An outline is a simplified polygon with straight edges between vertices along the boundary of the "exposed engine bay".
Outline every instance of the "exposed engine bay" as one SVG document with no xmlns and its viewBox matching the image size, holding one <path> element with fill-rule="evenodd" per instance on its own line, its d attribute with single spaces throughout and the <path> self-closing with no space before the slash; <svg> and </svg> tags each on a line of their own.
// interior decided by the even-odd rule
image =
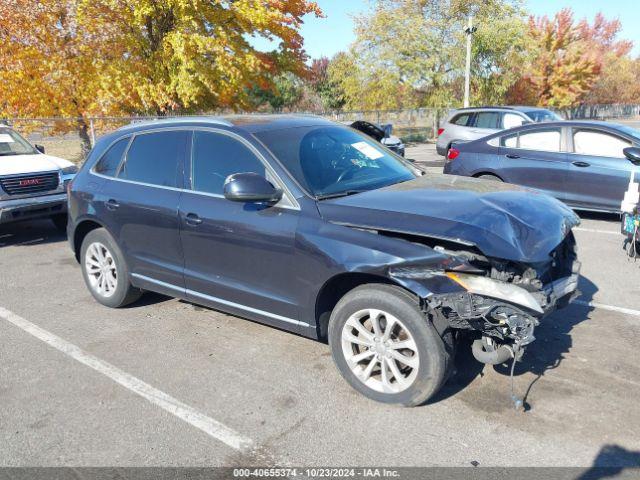
<svg viewBox="0 0 640 480">
<path fill-rule="evenodd" d="M 423 299 L 425 310 L 439 312 L 451 328 L 477 332 L 480 336 L 473 344 L 473 356 L 482 363 L 496 364 L 503 363 L 512 358 L 519 360 L 522 356 L 524 347 L 535 340 L 534 332 L 541 318 L 558 308 L 565 306 L 576 293 L 580 263 L 577 259 L 575 239 L 570 231 L 564 239 L 549 255 L 549 261 L 529 264 L 488 257 L 482 254 L 477 248 L 445 240 L 406 235 L 389 232 L 377 232 L 381 234 L 398 237 L 428 246 L 459 261 L 457 265 L 444 272 L 406 268 L 391 272 L 394 276 L 445 275 L 463 287 L 464 291 L 432 295 Z"/>
</svg>

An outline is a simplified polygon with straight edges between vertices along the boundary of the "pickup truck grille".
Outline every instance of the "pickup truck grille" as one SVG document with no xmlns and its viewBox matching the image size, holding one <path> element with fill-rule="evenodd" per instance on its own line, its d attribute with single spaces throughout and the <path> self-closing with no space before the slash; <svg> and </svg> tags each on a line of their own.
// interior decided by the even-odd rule
<svg viewBox="0 0 640 480">
<path fill-rule="evenodd" d="M 7 177 L 0 177 L 0 187 L 9 195 L 26 195 L 50 191 L 58 188 L 59 184 L 59 176 L 58 172 L 51 172 L 49 173 L 43 173 L 31 174 Z"/>
</svg>

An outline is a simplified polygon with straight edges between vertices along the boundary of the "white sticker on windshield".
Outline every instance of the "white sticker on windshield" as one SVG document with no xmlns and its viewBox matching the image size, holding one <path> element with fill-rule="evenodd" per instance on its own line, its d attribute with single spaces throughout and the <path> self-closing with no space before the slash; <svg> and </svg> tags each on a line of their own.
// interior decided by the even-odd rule
<svg viewBox="0 0 640 480">
<path fill-rule="evenodd" d="M 350 145 L 355 148 L 371 160 L 375 160 L 380 158 L 384 156 L 384 154 L 376 149 L 374 147 L 363 141 L 361 142 L 354 143 Z"/>
<path fill-rule="evenodd" d="M 14 139 L 8 134 L 0 134 L 0 143 L 14 143 Z"/>
</svg>

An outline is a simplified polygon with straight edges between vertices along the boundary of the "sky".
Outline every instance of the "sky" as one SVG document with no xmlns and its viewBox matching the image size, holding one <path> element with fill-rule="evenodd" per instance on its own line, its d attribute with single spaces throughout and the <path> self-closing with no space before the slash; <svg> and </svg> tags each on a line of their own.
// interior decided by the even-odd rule
<svg viewBox="0 0 640 480">
<path fill-rule="evenodd" d="M 326 18 L 319 19 L 309 16 L 305 17 L 305 23 L 302 29 L 302 34 L 305 39 L 305 49 L 311 58 L 317 58 L 324 55 L 330 57 L 339 51 L 345 50 L 354 39 L 352 15 L 368 11 L 369 0 L 316 0 L 325 13 Z M 640 55 L 640 6 L 637 0 L 609 0 L 605 2 L 601 0 L 526 0 L 526 10 L 536 15 L 547 15 L 551 16 L 564 7 L 571 7 L 574 11 L 574 15 L 577 20 L 586 17 L 591 21 L 598 11 L 602 11 L 607 19 L 617 18 L 621 20 L 623 28 L 620 37 L 634 41 L 634 55 Z"/>
</svg>

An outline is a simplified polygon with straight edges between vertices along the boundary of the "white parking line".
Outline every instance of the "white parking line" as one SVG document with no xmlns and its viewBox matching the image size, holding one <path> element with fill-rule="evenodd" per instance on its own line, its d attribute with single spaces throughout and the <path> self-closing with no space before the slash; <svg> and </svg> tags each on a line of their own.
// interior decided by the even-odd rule
<svg viewBox="0 0 640 480">
<path fill-rule="evenodd" d="M 0 307 L 0 317 L 70 357 L 104 375 L 131 391 L 139 395 L 155 405 L 161 408 L 214 438 L 237 450 L 247 450 L 253 445 L 252 441 L 232 429 L 213 419 L 203 414 L 186 404 L 157 389 L 141 380 L 94 356 L 84 351 L 78 347 L 32 323 L 8 310 Z"/>
<path fill-rule="evenodd" d="M 640 316 L 640 311 L 623 307 L 621 307 L 594 302 L 587 302 L 578 300 L 574 300 L 573 303 L 584 306 L 617 312 L 622 313 L 629 315 L 636 316 Z"/>
<path fill-rule="evenodd" d="M 593 229 L 580 227 L 576 227 L 572 229 L 575 231 L 589 232 L 594 233 L 607 234 L 620 236 L 622 239 L 622 234 L 618 231 L 603 230 L 599 229 Z"/>
</svg>

